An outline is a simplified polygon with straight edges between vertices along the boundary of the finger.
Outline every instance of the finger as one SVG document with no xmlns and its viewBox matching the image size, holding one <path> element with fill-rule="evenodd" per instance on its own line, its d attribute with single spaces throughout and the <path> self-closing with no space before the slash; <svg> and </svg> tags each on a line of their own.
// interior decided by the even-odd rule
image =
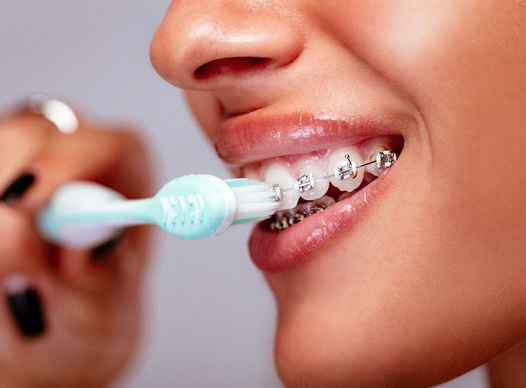
<svg viewBox="0 0 526 388">
<path fill-rule="evenodd" d="M 39 282 L 29 274 L 19 272 L 6 274 L 0 278 L 0 290 L 2 298 L 0 300 L 0 341 L 2 345 L 0 349 L 0 385 L 5 386 L 11 386 L 30 385 L 29 375 L 34 378 L 38 376 L 40 357 L 35 351 L 49 340 L 49 332 L 48 312 Z"/>
<path fill-rule="evenodd" d="M 115 189 L 130 198 L 139 198 L 150 194 L 150 165 L 146 158 L 146 153 L 137 136 L 130 131 L 118 130 L 106 130 L 91 126 L 71 135 L 64 135 L 57 133 L 47 138 L 46 145 L 28 161 L 27 165 L 22 171 L 30 171 L 37 177 L 34 189 L 19 202 L 20 207 L 28 211 L 41 208 L 47 202 L 54 191 L 63 183 L 73 180 L 87 180 L 101 183 Z"/>
<path fill-rule="evenodd" d="M 0 341 L 3 345 L 0 349 L 0 385 L 5 386 L 80 386 L 101 386 L 115 376 L 129 358 L 137 337 L 135 321 L 131 321 L 126 327 L 121 321 L 119 329 L 114 323 L 116 320 L 102 308 L 97 309 L 86 303 L 72 303 L 73 298 L 59 298 L 64 291 L 61 287 L 51 290 L 45 290 L 49 283 L 41 282 L 39 278 L 32 278 L 26 274 L 14 274 L 2 281 L 4 297 L 0 302 Z M 92 314 L 103 313 L 95 320 Z M 120 316 L 131 317 L 120 312 Z"/>
<path fill-rule="evenodd" d="M 65 104 L 60 102 L 61 106 L 76 117 L 76 130 L 69 134 L 63 134 L 61 120 L 50 118 L 44 114 L 37 114 L 35 109 L 26 108 L 19 110 L 17 114 L 0 122 L 0 138 L 4 153 L 0 157 L 2 169 L 0 175 L 0 192 L 29 170 L 30 174 L 37 175 L 37 185 L 32 195 L 17 202 L 19 207 L 29 209 L 38 208 L 49 196 L 50 192 L 66 180 L 77 179 L 93 180 L 110 186 L 133 198 L 150 194 L 149 188 L 151 183 L 151 163 L 147 158 L 144 138 L 140 139 L 137 130 L 131 125 L 101 125 L 83 115 L 78 109 L 73 110 Z M 57 100 L 46 100 L 38 106 L 45 106 L 47 102 Z"/>
<path fill-rule="evenodd" d="M 0 222 L 3 227 L 3 234 L 0 240 L 0 291 L 2 295 L 4 314 L 0 314 L 2 318 L 0 324 L 0 335 L 4 336 L 9 333 L 2 341 L 3 345 L 13 337 L 19 340 L 31 337 L 38 337 L 46 332 L 46 323 L 42 289 L 48 289 L 44 294 L 49 294 L 51 283 L 48 279 L 52 278 L 53 268 L 50 254 L 45 245 L 34 232 L 32 225 L 29 219 L 10 207 L 0 205 Z"/>
<path fill-rule="evenodd" d="M 51 125 L 49 122 L 41 122 L 43 121 L 33 117 L 31 118 L 22 118 L 0 121 L 0 143 L 2 151 L 0 154 L 0 193 L 5 193 L 1 196 L 5 200 L 10 200 L 17 199 L 21 196 L 20 185 L 16 184 L 22 176 L 33 174 L 30 170 L 30 162 L 40 151 L 45 144 Z M 48 131 L 43 129 L 47 127 Z"/>
<path fill-rule="evenodd" d="M 124 231 L 112 239 L 90 250 L 76 250 L 60 247 L 56 247 L 56 254 L 59 271 L 60 280 L 68 286 L 93 295 L 97 293 L 103 294 L 111 292 L 127 283 L 134 284 L 139 284 L 144 274 L 145 264 L 149 246 L 149 232 L 143 226 Z"/>
</svg>

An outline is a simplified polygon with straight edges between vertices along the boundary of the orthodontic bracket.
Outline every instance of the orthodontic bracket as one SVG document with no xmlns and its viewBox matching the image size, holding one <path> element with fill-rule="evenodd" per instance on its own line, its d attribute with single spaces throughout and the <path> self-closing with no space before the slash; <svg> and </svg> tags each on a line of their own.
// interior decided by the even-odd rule
<svg viewBox="0 0 526 388">
<path fill-rule="evenodd" d="M 297 190 L 301 193 L 303 193 L 307 191 L 310 191 L 314 189 L 316 183 L 314 179 L 314 177 L 312 173 L 308 173 L 303 175 L 298 178 L 296 185 Z"/>
<path fill-rule="evenodd" d="M 336 176 L 339 180 L 343 180 L 351 178 L 354 179 L 357 175 L 357 169 L 356 164 L 355 162 L 350 160 L 350 158 L 349 154 L 345 154 L 345 157 L 347 161 L 338 165 L 335 169 L 334 176 Z"/>
<path fill-rule="evenodd" d="M 397 156 L 395 152 L 390 150 L 383 150 L 376 153 L 374 160 L 357 166 L 355 162 L 350 159 L 350 154 L 345 154 L 346 161 L 338 165 L 335 169 L 334 174 L 318 178 L 314 178 L 313 173 L 308 173 L 301 176 L 298 179 L 295 186 L 284 189 L 279 185 L 275 185 L 276 196 L 276 201 L 280 201 L 284 193 L 296 189 L 301 193 L 314 190 L 316 183 L 336 176 L 339 180 L 354 179 L 357 175 L 357 169 L 373 164 L 376 164 L 377 169 L 386 169 L 391 167 L 397 160 Z"/>
<path fill-rule="evenodd" d="M 272 190 L 274 193 L 274 198 L 273 198 L 275 202 L 280 202 L 283 198 L 282 190 L 282 186 L 278 184 L 274 184 L 276 185 L 273 185 Z"/>
<path fill-rule="evenodd" d="M 375 160 L 377 168 L 381 169 L 385 169 L 390 167 L 396 162 L 397 158 L 396 154 L 392 151 L 388 150 L 384 150 L 377 153 L 376 156 Z"/>
</svg>

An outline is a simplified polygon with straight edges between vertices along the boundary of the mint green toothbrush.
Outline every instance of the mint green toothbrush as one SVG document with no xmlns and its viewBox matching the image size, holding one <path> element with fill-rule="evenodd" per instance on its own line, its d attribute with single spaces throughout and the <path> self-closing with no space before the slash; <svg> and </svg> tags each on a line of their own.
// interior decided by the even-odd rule
<svg viewBox="0 0 526 388">
<path fill-rule="evenodd" d="M 115 191 L 101 185 L 89 182 L 71 182 L 60 187 L 54 195 L 50 203 L 38 216 L 37 223 L 44 237 L 54 243 L 75 248 L 90 248 L 105 242 L 124 227 L 141 224 L 155 224 L 171 234 L 184 239 L 199 239 L 222 233 L 232 225 L 262 220 L 271 216 L 280 205 L 281 195 L 279 186 L 245 179 L 222 180 L 212 175 L 188 175 L 170 181 L 152 198 L 133 200 L 128 200 Z"/>
</svg>

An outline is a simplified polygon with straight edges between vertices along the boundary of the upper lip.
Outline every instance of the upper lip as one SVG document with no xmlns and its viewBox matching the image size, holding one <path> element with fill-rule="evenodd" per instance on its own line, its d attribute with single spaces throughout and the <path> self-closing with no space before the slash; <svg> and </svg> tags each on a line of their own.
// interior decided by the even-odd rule
<svg viewBox="0 0 526 388">
<path fill-rule="evenodd" d="M 352 145 L 369 138 L 385 135 L 402 135 L 406 121 L 403 117 L 357 116 L 346 118 L 325 117 L 318 115 L 302 113 L 283 115 L 265 116 L 249 114 L 229 118 L 220 125 L 215 140 L 215 146 L 219 156 L 226 162 L 233 165 L 242 165 L 257 161 L 285 155 L 302 154 L 314 151 Z"/>
</svg>

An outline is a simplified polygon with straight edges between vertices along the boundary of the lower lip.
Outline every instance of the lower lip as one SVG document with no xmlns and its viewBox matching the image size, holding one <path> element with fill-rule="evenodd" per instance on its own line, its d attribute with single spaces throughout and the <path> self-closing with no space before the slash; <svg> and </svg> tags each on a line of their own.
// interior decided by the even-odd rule
<svg viewBox="0 0 526 388">
<path fill-rule="evenodd" d="M 280 272 L 300 265 L 308 261 L 317 252 L 343 234 L 349 234 L 361 216 L 362 218 L 369 207 L 374 204 L 379 196 L 385 192 L 392 178 L 396 166 L 394 166 L 371 183 L 349 198 L 332 205 L 324 211 L 310 216 L 299 223 L 280 232 L 270 231 L 264 222 L 259 223 L 253 231 L 249 243 L 250 255 L 255 265 L 264 272 Z"/>
</svg>

